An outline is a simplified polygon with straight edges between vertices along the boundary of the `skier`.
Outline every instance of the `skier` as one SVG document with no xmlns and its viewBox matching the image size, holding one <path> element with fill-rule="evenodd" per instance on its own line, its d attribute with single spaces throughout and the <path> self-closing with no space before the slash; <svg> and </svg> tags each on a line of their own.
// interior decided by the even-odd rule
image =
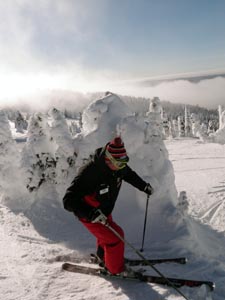
<svg viewBox="0 0 225 300">
<path fill-rule="evenodd" d="M 114 222 L 111 214 L 115 204 L 123 180 L 149 195 L 153 194 L 153 189 L 150 184 L 141 179 L 127 164 L 129 160 L 121 137 L 116 137 L 103 147 L 96 150 L 93 159 L 81 168 L 68 189 L 63 199 L 64 208 L 69 211 L 74 213 L 82 223 L 97 239 L 97 255 L 104 263 L 107 270 L 112 274 L 125 274 L 127 271 L 124 261 L 124 243 L 108 228 L 99 220 L 105 220 L 112 228 L 118 232 L 120 236 L 124 237 L 124 233 L 121 227 Z"/>
</svg>

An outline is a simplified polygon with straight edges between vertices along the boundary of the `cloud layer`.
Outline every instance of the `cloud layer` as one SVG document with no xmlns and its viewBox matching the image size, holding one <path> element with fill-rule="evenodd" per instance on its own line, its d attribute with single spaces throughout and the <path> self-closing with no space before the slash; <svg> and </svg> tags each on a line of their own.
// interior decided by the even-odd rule
<svg viewBox="0 0 225 300">
<path fill-rule="evenodd" d="M 218 105 L 223 105 L 225 108 L 225 78 L 217 78 L 205 80 L 198 83 L 192 83 L 186 80 L 180 81 L 175 81 L 162 83 L 154 87 L 142 87 L 139 85 L 132 84 L 125 82 L 116 83 L 111 81 L 105 82 L 97 81 L 95 87 L 99 86 L 98 90 L 94 88 L 90 91 L 102 93 L 108 90 L 112 92 L 124 95 L 149 98 L 158 97 L 162 100 L 166 100 L 172 102 L 203 106 L 204 107 L 217 109 Z M 28 106 L 31 108 L 39 110 L 47 109 L 53 106 L 63 109 L 66 107 L 76 110 L 82 109 L 98 96 L 93 96 L 89 94 L 76 92 L 78 89 L 72 89 L 64 90 L 56 89 L 51 92 L 45 90 L 34 93 L 29 96 L 13 97 L 6 99 L 0 99 L 0 108 L 8 106 L 20 107 L 24 105 Z"/>
</svg>

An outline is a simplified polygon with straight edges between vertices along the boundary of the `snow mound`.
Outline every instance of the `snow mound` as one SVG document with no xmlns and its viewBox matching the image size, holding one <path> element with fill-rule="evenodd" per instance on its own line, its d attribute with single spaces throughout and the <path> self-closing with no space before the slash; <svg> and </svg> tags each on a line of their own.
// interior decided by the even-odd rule
<svg viewBox="0 0 225 300">
<path fill-rule="evenodd" d="M 159 125 L 155 118 L 155 113 L 149 113 L 148 117 L 136 119 L 123 101 L 116 95 L 109 93 L 104 97 L 91 103 L 84 112 L 83 117 L 83 133 L 82 140 L 79 145 L 79 150 L 77 160 L 77 166 L 82 165 L 93 153 L 95 149 L 104 145 L 118 134 L 122 136 L 130 159 L 129 165 L 146 181 L 151 183 L 154 189 L 154 194 L 150 199 L 150 209 L 152 216 L 151 220 L 148 225 L 151 236 L 147 236 L 147 239 L 161 243 L 165 243 L 177 234 L 178 227 L 181 226 L 182 219 L 177 212 L 176 206 L 178 202 L 177 197 L 177 193 L 174 181 L 174 174 L 172 165 L 168 158 L 168 153 L 165 147 Z M 121 220 L 121 224 L 127 232 L 128 236 L 135 233 L 138 238 L 140 237 L 142 228 L 141 219 L 142 221 L 146 202 L 146 195 L 125 183 L 117 203 L 115 213 L 115 218 Z M 129 218 L 124 218 L 124 215 L 129 215 Z M 154 115 L 153 120 L 150 118 Z M 157 222 L 160 218 L 161 222 Z"/>
</svg>

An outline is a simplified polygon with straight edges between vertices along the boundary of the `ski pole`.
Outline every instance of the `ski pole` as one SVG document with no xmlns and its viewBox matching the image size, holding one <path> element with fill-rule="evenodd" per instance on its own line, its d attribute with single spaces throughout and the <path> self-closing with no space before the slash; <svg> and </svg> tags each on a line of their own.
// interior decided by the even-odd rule
<svg viewBox="0 0 225 300">
<path fill-rule="evenodd" d="M 184 299 L 189 300 L 172 282 L 166 277 L 152 264 L 142 255 L 140 251 L 139 251 L 130 243 L 124 238 L 112 227 L 106 222 L 103 222 L 99 221 L 104 225 L 116 235 L 122 242 L 128 246 L 143 260 L 145 264 L 149 266 L 162 278 L 167 282 L 169 286 L 170 286 L 180 294 Z M 106 221 L 107 218 L 105 217 L 104 221 Z"/>
<path fill-rule="evenodd" d="M 147 219 L 148 209 L 149 199 L 150 195 L 147 195 L 146 206 L 145 214 L 144 225 L 143 232 L 142 245 L 140 251 L 143 252 L 144 248 L 143 250 L 145 237 L 146 227 Z"/>
</svg>

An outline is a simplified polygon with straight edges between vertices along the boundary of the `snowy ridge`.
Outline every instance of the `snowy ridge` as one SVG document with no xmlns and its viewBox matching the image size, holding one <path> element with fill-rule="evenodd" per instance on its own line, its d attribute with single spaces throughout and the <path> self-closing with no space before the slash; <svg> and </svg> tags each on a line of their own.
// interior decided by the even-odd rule
<svg viewBox="0 0 225 300">
<path fill-rule="evenodd" d="M 216 281 L 217 288 L 212 294 L 204 287 L 194 289 L 182 288 L 182 292 L 190 299 L 223 300 L 225 292 L 223 281 L 225 274 L 223 199 L 223 176 L 224 168 L 219 168 L 225 159 L 223 146 L 215 144 L 203 144 L 191 139 L 178 140 L 163 142 L 155 113 L 150 112 L 147 118 L 136 119 L 117 95 L 109 94 L 103 98 L 93 102 L 85 109 L 83 119 L 84 125 L 80 133 L 73 138 L 68 133 L 68 129 L 62 115 L 56 111 L 50 112 L 48 116 L 33 115 L 34 120 L 41 135 L 34 136 L 28 129 L 28 139 L 26 145 L 16 144 L 11 148 L 17 148 L 19 156 L 15 156 L 14 169 L 2 173 L 10 184 L 1 184 L 0 213 L 0 245 L 2 269 L 0 275 L 0 292 L 6 300 L 17 299 L 29 300 L 38 299 L 116 299 L 121 300 L 136 299 L 183 299 L 170 288 L 152 285 L 114 281 L 84 275 L 66 274 L 61 270 L 61 262 L 57 261 L 57 256 L 64 255 L 65 259 L 76 258 L 80 260 L 95 250 L 95 241 L 74 217 L 62 208 L 62 196 L 77 168 L 87 160 L 95 148 L 102 146 L 118 133 L 122 135 L 130 160 L 129 165 L 147 181 L 151 182 L 155 190 L 154 196 L 150 197 L 149 213 L 144 254 L 148 258 L 187 256 L 190 262 L 184 266 L 163 264 L 158 267 L 167 276 L 192 278 Z M 114 218 L 125 230 L 126 237 L 135 247 L 140 248 L 146 200 L 146 195 L 125 184 L 124 184 L 114 212 Z M 178 193 L 186 189 L 189 207 L 179 204 Z M 57 165 L 56 155 L 60 158 L 73 156 L 74 165 L 69 165 L 65 158 Z M 46 154 L 49 162 L 49 154 L 55 163 L 46 168 Z M 126 257 L 137 257 L 128 247 L 126 251 Z M 26 186 L 30 177 L 34 190 L 28 191 Z M 6 156 L 1 155 L 0 159 L 5 167 Z M 8 159 L 13 159 L 9 151 L 7 151 Z M 17 180 L 12 180 L 17 173 Z M 66 174 L 63 170 L 70 170 Z M 26 176 L 31 173 L 33 177 Z"/>
</svg>

